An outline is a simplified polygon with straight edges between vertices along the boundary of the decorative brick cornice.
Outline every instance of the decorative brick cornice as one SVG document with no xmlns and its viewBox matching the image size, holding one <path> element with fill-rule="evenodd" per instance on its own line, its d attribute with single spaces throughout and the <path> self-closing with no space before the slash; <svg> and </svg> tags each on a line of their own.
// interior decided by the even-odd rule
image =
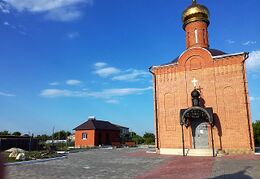
<svg viewBox="0 0 260 179">
<path fill-rule="evenodd" d="M 234 54 L 226 55 L 215 56 L 211 56 L 210 52 L 207 49 L 203 48 L 194 47 L 187 50 L 180 56 L 177 63 L 169 64 L 161 66 L 154 66 L 153 68 L 153 72 L 157 75 L 159 75 L 171 73 L 176 73 L 185 71 L 189 71 L 193 70 L 190 63 L 188 63 L 189 60 L 194 59 L 200 59 L 201 67 L 202 68 L 212 68 L 232 65 L 235 64 L 239 64 L 244 63 L 245 59 L 246 59 L 245 54 L 247 53 L 243 52 Z"/>
</svg>

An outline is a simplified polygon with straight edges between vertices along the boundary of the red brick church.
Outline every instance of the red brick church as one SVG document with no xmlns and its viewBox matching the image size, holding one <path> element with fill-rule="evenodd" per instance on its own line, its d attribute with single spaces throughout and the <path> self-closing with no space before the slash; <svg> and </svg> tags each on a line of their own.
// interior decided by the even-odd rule
<svg viewBox="0 0 260 179">
<path fill-rule="evenodd" d="M 156 140 L 157 152 L 161 154 L 180 154 L 186 155 L 192 150 L 203 149 L 210 150 L 214 156 L 220 151 L 228 153 L 252 153 L 254 150 L 254 145 L 252 125 L 247 82 L 245 61 L 248 57 L 248 53 L 243 52 L 228 54 L 218 50 L 210 48 L 208 36 L 209 16 L 209 11 L 205 6 L 193 1 L 192 5 L 186 8 L 182 15 L 183 27 L 186 33 L 186 50 L 174 60 L 167 64 L 151 67 L 150 71 L 153 75 L 154 79 L 154 93 Z"/>
</svg>

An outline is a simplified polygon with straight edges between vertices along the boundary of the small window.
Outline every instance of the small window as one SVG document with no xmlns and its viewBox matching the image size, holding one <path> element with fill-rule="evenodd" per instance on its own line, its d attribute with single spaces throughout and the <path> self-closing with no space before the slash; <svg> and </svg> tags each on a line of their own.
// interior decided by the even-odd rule
<svg viewBox="0 0 260 179">
<path fill-rule="evenodd" d="M 198 31 L 199 30 L 195 29 L 195 37 L 196 45 L 198 42 Z"/>
<path fill-rule="evenodd" d="M 87 133 L 82 133 L 82 140 L 86 140 L 87 138 Z"/>
</svg>

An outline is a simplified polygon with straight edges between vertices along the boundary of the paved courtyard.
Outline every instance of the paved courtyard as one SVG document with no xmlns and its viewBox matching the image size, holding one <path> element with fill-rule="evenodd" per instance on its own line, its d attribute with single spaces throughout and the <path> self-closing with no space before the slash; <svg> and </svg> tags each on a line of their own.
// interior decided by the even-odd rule
<svg viewBox="0 0 260 179">
<path fill-rule="evenodd" d="M 131 149 L 124 148 L 122 149 L 101 149 L 89 150 L 84 152 L 74 153 L 70 154 L 67 159 L 63 159 L 37 163 L 11 166 L 6 167 L 7 173 L 7 179 L 71 179 L 78 178 L 80 179 L 91 178 L 148 178 L 208 178 L 260 178 L 260 156 L 231 156 L 212 158 L 214 157 L 193 157 L 171 156 L 159 155 L 152 153 L 146 153 L 147 149 Z"/>
</svg>

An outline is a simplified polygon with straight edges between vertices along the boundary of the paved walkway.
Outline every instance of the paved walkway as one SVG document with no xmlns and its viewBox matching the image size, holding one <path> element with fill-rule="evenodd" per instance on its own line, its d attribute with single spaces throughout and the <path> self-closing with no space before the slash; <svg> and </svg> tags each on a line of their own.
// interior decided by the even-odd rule
<svg viewBox="0 0 260 179">
<path fill-rule="evenodd" d="M 122 179 L 127 178 L 150 178 L 176 178 L 180 179 L 185 178 L 246 178 L 260 178 L 260 156 L 236 156 L 216 158 L 210 157 L 193 157 L 171 156 L 159 155 L 151 153 L 146 153 L 145 149 L 129 149 L 115 149 L 111 150 L 107 149 L 103 149 L 89 150 L 85 152 L 74 153 L 69 155 L 68 159 L 59 160 L 23 165 L 19 165 L 6 167 L 7 171 L 7 179 L 53 179 L 102 178 L 118 178 Z"/>
</svg>

